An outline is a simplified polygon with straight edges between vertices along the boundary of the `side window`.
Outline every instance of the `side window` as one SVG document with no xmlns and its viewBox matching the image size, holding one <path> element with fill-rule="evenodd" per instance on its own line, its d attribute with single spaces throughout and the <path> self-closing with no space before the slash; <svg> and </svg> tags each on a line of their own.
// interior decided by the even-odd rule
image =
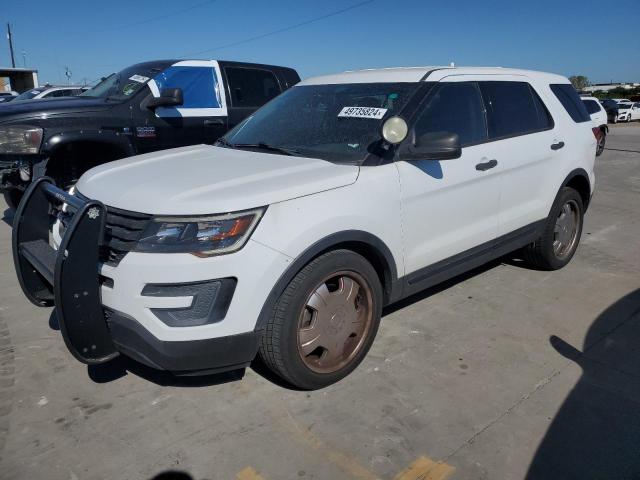
<svg viewBox="0 0 640 480">
<path fill-rule="evenodd" d="M 583 102 L 588 113 L 591 114 L 597 113 L 600 109 L 599 105 L 596 101 L 592 100 L 583 100 Z"/>
<path fill-rule="evenodd" d="M 553 121 L 546 107 L 538 95 L 527 82 L 497 81 L 478 82 L 487 107 L 487 115 L 489 130 L 489 138 L 494 139 L 528 134 L 548 129 L 553 127 Z"/>
<path fill-rule="evenodd" d="M 482 142 L 487 139 L 487 131 L 483 103 L 476 82 L 456 82 L 454 83 L 443 83 L 439 85 L 415 123 L 415 132 L 417 138 L 427 133 L 444 132 L 458 133 L 462 147 Z"/>
<path fill-rule="evenodd" d="M 183 95 L 183 104 L 178 108 L 217 108 L 221 107 L 221 103 L 217 76 L 214 68 L 203 66 L 171 66 L 166 69 L 155 77 L 154 80 L 159 90 L 170 88 L 178 88 L 182 89 Z"/>
<path fill-rule="evenodd" d="M 562 104 L 567 112 L 576 123 L 586 122 L 591 120 L 589 115 L 584 105 L 576 91 L 571 84 L 551 84 L 550 87 L 554 94 Z"/>
<path fill-rule="evenodd" d="M 55 90 L 43 96 L 42 98 L 47 98 L 62 97 L 69 96 L 70 94 L 70 90 L 66 89 L 61 89 L 59 90 Z"/>
<path fill-rule="evenodd" d="M 273 72 L 268 70 L 239 67 L 226 67 L 225 70 L 231 95 L 231 102 L 234 107 L 259 107 L 267 102 L 281 93 L 281 91 L 278 81 Z"/>
</svg>

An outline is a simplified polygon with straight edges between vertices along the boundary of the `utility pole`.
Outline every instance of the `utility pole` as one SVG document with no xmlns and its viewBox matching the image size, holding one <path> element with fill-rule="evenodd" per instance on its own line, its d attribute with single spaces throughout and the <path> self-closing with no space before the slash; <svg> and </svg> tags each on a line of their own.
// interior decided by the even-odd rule
<svg viewBox="0 0 640 480">
<path fill-rule="evenodd" d="M 12 37 L 10 25 L 7 21 L 7 36 L 9 43 L 10 52 L 12 65 L 12 68 L 15 68 L 14 50 L 13 49 Z"/>
</svg>

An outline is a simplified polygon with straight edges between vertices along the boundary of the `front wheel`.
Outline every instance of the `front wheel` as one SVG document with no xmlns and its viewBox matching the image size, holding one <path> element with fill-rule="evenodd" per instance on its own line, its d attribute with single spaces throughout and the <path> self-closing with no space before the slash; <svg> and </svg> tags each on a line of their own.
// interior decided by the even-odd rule
<svg viewBox="0 0 640 480">
<path fill-rule="evenodd" d="M 567 265 L 575 253 L 581 236 L 583 221 L 584 209 L 581 195 L 571 187 L 564 187 L 556 198 L 545 224 L 542 234 L 536 241 L 524 248 L 524 258 L 531 266 L 545 270 L 557 270 Z"/>
<path fill-rule="evenodd" d="M 312 261 L 296 275 L 279 298 L 268 321 L 261 342 L 259 353 L 265 364 L 276 374 L 294 386 L 307 390 L 322 388 L 338 381 L 354 370 L 366 355 L 372 344 L 378 329 L 382 307 L 382 286 L 375 270 L 367 260 L 358 254 L 349 250 L 335 250 L 322 255 Z"/>
</svg>

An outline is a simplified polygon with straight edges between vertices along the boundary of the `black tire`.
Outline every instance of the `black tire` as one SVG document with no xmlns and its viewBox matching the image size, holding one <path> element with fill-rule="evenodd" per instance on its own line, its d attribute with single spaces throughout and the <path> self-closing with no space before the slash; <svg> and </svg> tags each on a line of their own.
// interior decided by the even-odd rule
<svg viewBox="0 0 640 480">
<path fill-rule="evenodd" d="M 556 270 L 562 268 L 569 263 L 575 253 L 580 240 L 583 224 L 584 208 L 581 196 L 575 189 L 568 187 L 563 187 L 557 196 L 555 200 L 545 224 L 543 232 L 537 240 L 523 249 L 524 260 L 531 266 L 538 269 L 547 270 Z M 556 239 L 556 223 L 565 205 L 570 205 L 576 208 L 577 212 L 577 225 L 571 246 L 564 254 L 558 255 L 554 248 L 554 243 Z"/>
<path fill-rule="evenodd" d="M 13 210 L 17 209 L 18 206 L 24 194 L 24 191 L 16 188 L 11 188 L 3 193 L 4 199 L 8 207 Z"/>
<path fill-rule="evenodd" d="M 601 130 L 601 135 L 600 139 L 597 144 L 596 156 L 600 156 L 603 152 L 605 148 L 606 142 L 606 132 L 603 130 Z"/>
<path fill-rule="evenodd" d="M 293 386 L 305 390 L 313 390 L 325 387 L 342 379 L 354 370 L 367 354 L 374 340 L 380 322 L 382 307 L 382 288 L 376 271 L 366 259 L 353 251 L 340 249 L 326 253 L 318 257 L 305 266 L 291 281 L 279 298 L 268 320 L 260 344 L 259 355 L 266 366 L 277 375 Z M 366 282 L 372 303 L 371 308 L 372 315 L 368 332 L 364 334 L 358 348 L 349 362 L 338 370 L 328 373 L 319 373 L 311 369 L 303 360 L 298 344 L 299 321 L 309 297 L 323 280 L 335 272 L 353 272 Z"/>
</svg>

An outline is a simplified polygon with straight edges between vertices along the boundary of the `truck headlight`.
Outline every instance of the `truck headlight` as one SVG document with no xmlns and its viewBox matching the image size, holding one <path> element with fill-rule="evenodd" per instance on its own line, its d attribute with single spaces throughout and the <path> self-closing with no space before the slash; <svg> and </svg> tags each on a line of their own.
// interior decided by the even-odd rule
<svg viewBox="0 0 640 480">
<path fill-rule="evenodd" d="M 260 208 L 227 214 L 202 217 L 158 217 L 153 219 L 145 229 L 137 243 L 135 250 L 139 252 L 172 253 L 189 253 L 201 257 L 205 257 L 235 252 L 243 247 L 252 233 L 264 213 L 265 208 Z"/>
<path fill-rule="evenodd" d="M 11 154 L 38 154 L 43 136 L 43 129 L 38 127 L 24 126 L 2 126 L 0 129 L 0 153 Z"/>
</svg>

